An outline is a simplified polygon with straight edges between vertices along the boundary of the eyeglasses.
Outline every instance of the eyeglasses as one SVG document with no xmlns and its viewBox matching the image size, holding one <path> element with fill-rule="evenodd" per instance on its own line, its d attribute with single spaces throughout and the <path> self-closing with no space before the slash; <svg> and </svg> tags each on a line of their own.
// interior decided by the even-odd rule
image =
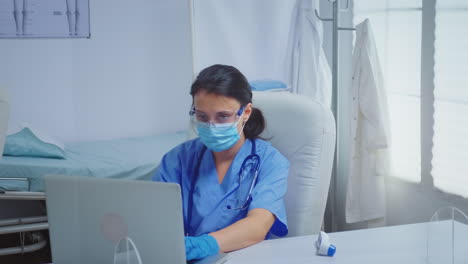
<svg viewBox="0 0 468 264">
<path fill-rule="evenodd" d="M 236 111 L 222 111 L 215 114 L 214 120 L 210 120 L 209 115 L 201 111 L 199 111 L 193 106 L 189 113 L 192 124 L 200 125 L 210 127 L 208 126 L 223 128 L 229 128 L 237 124 L 238 121 L 244 110 L 244 107 L 242 107 Z"/>
</svg>

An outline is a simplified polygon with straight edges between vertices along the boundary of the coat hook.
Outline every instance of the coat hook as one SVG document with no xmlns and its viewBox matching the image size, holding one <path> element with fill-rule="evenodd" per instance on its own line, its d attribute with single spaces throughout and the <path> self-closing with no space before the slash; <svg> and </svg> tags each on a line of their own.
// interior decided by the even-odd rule
<svg viewBox="0 0 468 264">
<path fill-rule="evenodd" d="M 324 18 L 319 15 L 317 9 L 313 10 L 315 11 L 315 14 L 318 19 L 322 21 L 331 21 L 334 19 L 328 18 Z"/>
<path fill-rule="evenodd" d="M 346 5 L 346 7 L 344 8 L 340 8 L 340 11 L 344 12 L 349 11 L 350 7 L 350 3 L 349 5 L 350 0 L 347 0 Z"/>
</svg>

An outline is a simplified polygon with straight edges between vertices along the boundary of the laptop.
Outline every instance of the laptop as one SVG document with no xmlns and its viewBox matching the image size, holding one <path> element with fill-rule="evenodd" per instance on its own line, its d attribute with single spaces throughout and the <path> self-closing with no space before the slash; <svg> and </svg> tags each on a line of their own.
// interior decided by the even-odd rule
<svg viewBox="0 0 468 264">
<path fill-rule="evenodd" d="M 113 264 L 154 264 L 161 263 L 186 264 L 181 194 L 179 185 L 172 183 L 165 183 L 144 181 L 107 179 L 57 175 L 45 177 L 46 199 L 52 257 L 53 264 L 80 264 L 84 263 Z M 226 254 L 219 254 L 193 263 L 213 263 L 220 264 L 226 262 Z"/>
</svg>

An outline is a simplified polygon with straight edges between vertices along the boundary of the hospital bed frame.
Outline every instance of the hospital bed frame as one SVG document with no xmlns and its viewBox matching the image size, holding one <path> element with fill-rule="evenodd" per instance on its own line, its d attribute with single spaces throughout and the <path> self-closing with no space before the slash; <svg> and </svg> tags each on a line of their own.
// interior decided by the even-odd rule
<svg viewBox="0 0 468 264">
<path fill-rule="evenodd" d="M 20 239 L 20 246 L 5 248 L 0 248 L 0 256 L 15 254 L 33 252 L 41 249 L 45 247 L 47 243 L 47 241 L 43 234 L 38 231 L 48 230 L 49 226 L 47 216 L 35 216 L 31 217 L 25 217 L 0 220 L 0 235 L 19 233 Z M 28 191 L 9 191 L 4 189 L 0 189 L 0 200 L 30 200 L 45 201 L 45 192 L 31 192 L 31 182 L 29 178 L 0 178 L 0 180 L 11 180 L 26 181 L 28 185 Z M 33 242 L 31 244 L 26 245 L 26 238 Z"/>
</svg>

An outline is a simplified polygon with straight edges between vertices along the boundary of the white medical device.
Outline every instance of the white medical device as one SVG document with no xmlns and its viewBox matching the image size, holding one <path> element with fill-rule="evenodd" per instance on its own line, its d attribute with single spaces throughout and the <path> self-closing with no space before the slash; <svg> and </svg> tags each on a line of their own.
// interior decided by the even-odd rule
<svg viewBox="0 0 468 264">
<path fill-rule="evenodd" d="M 328 235 L 324 232 L 321 231 L 319 234 L 318 240 L 316 241 L 317 253 L 318 255 L 327 256 L 332 256 L 334 255 L 336 251 L 336 247 L 332 244 L 330 243 L 330 239 Z"/>
</svg>

